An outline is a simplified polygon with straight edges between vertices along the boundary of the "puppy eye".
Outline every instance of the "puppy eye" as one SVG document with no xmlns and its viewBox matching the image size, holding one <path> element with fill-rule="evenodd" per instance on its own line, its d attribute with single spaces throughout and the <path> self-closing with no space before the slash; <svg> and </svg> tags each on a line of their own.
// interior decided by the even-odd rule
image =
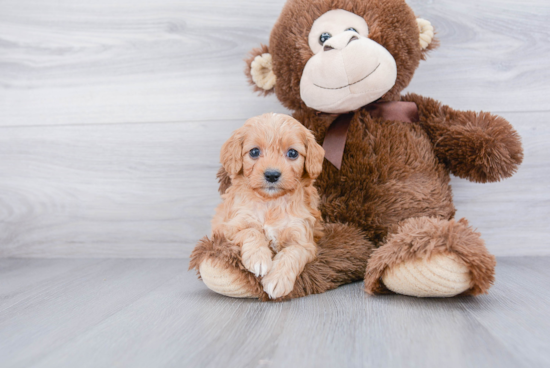
<svg viewBox="0 0 550 368">
<path fill-rule="evenodd" d="M 289 149 L 287 153 L 287 157 L 293 160 L 298 158 L 299 154 L 296 150 L 292 149 Z"/>
<path fill-rule="evenodd" d="M 320 44 L 323 45 L 328 39 L 332 37 L 333 36 L 329 33 L 325 32 L 320 35 L 319 40 Z"/>
<path fill-rule="evenodd" d="M 252 159 L 253 158 L 258 158 L 260 155 L 260 149 L 258 148 L 254 148 L 249 151 L 249 154 Z"/>
<path fill-rule="evenodd" d="M 352 31 L 356 33 L 358 33 L 358 32 L 355 28 L 351 27 L 345 30 L 346 31 Z"/>
</svg>

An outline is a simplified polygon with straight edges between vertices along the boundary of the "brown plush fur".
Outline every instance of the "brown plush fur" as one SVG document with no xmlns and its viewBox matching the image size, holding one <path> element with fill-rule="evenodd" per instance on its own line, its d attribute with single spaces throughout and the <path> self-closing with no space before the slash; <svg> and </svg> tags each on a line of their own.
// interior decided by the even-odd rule
<svg viewBox="0 0 550 368">
<path fill-rule="evenodd" d="M 419 108 L 420 123 L 433 145 L 437 157 L 456 176 L 480 183 L 493 182 L 512 176 L 516 171 L 523 158 L 523 152 L 519 135 L 505 119 L 485 112 L 457 111 L 433 99 L 407 93 L 401 100 L 415 102 Z"/>
<path fill-rule="evenodd" d="M 322 293 L 342 285 L 363 279 L 366 263 L 373 249 L 372 244 L 366 240 L 364 234 L 356 228 L 342 224 L 324 224 L 323 230 L 324 236 L 318 243 L 318 252 L 316 261 L 307 265 L 301 275 L 297 278 L 294 289 L 289 295 L 276 301 L 286 300 L 313 294 Z M 263 290 L 261 280 L 248 271 L 242 264 L 239 247 L 229 243 L 219 234 L 214 234 L 211 240 L 205 237 L 199 241 L 191 255 L 190 270 L 195 269 L 200 278 L 199 270 L 200 264 L 207 259 L 220 268 L 224 268 L 236 275 L 243 285 L 248 285 L 250 291 L 264 301 L 270 300 L 268 295 Z"/>
<path fill-rule="evenodd" d="M 271 34 L 270 43 L 254 53 L 270 52 L 273 59 L 273 69 L 277 79 L 275 93 L 283 105 L 294 111 L 293 116 L 313 132 L 318 142 L 323 142 L 328 127 L 336 117 L 332 115 L 322 114 L 307 107 L 300 98 L 300 80 L 305 64 L 312 55 L 307 38 L 313 21 L 328 10 L 344 9 L 364 17 L 369 26 L 369 37 L 388 49 L 396 61 L 398 73 L 395 85 L 382 99 L 412 101 L 418 105 L 420 122 L 414 124 L 372 118 L 364 108 L 356 111 L 350 125 L 341 171 L 325 160 L 322 172 L 315 183 L 321 196 L 320 209 L 326 222 L 347 223 L 352 227 L 341 229 L 340 238 L 324 238 L 324 259 L 332 265 L 349 258 L 350 247 L 340 240 L 348 230 L 351 237 L 358 227 L 377 249 L 369 263 L 365 281 L 367 291 L 376 293 L 385 291 L 379 280 L 385 268 L 398 262 L 439 252 L 455 253 L 470 268 L 473 284 L 469 294 L 485 293 L 493 281 L 494 258 L 487 252 L 479 235 L 470 228 L 465 220 L 453 221 L 455 212 L 450 184 L 450 173 L 477 182 L 494 182 L 514 175 L 523 158 L 520 137 L 505 119 L 491 114 L 455 110 L 432 99 L 410 94 L 401 97 L 400 92 L 409 84 L 417 67 L 428 51 L 436 47 L 438 42 L 432 42 L 427 50 L 421 51 L 418 39 L 419 33 L 413 12 L 404 0 L 288 0 Z M 365 254 L 370 253 L 371 247 L 357 247 L 366 253 L 353 252 L 359 261 L 350 263 L 346 271 L 330 267 L 323 283 L 352 281 L 345 274 L 363 272 L 367 266 Z M 310 275 L 319 262 L 305 268 L 302 279 L 314 278 L 317 273 Z M 297 283 L 293 295 L 307 295 L 310 289 Z M 225 190 L 229 184 L 224 174 L 220 172 L 221 183 L 220 190 Z"/>
<path fill-rule="evenodd" d="M 396 233 L 389 236 L 385 245 L 374 252 L 369 260 L 368 267 L 365 277 L 365 289 L 369 294 L 389 292 L 380 280 L 386 269 L 399 263 L 417 258 L 428 258 L 435 254 L 442 253 L 454 253 L 471 269 L 472 285 L 464 294 L 476 295 L 487 292 L 494 280 L 494 268 L 496 264 L 495 257 L 489 254 L 479 233 L 474 231 L 468 224 L 467 220 L 463 219 L 459 221 L 425 217 L 407 219 L 401 223 Z"/>
<path fill-rule="evenodd" d="M 333 165 L 325 161 L 321 175 L 317 178 L 316 185 L 321 195 L 320 208 L 326 222 L 344 222 L 354 224 L 363 230 L 375 245 L 380 245 L 393 227 L 401 221 L 411 217 L 429 216 L 450 219 L 454 216 L 455 210 L 453 203 L 448 170 L 437 158 L 425 131 L 420 126 L 408 123 L 387 121 L 371 118 L 367 111 L 358 111 L 350 124 L 341 170 L 336 169 Z M 319 141 L 323 141 L 327 126 L 317 114 L 303 111 L 296 119 L 301 121 L 317 135 Z"/>
</svg>

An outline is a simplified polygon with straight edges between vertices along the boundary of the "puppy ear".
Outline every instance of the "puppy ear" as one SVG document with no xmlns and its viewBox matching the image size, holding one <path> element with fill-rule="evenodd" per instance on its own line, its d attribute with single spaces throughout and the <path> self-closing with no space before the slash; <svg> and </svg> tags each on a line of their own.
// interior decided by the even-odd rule
<svg viewBox="0 0 550 368">
<path fill-rule="evenodd" d="M 267 95 L 274 92 L 274 88 L 276 83 L 276 78 L 273 72 L 272 61 L 272 57 L 268 50 L 268 46 L 262 45 L 258 48 L 256 48 L 251 51 L 249 57 L 245 60 L 246 64 L 245 74 L 247 75 L 250 84 L 254 86 L 254 90 L 264 95 Z"/>
<path fill-rule="evenodd" d="M 434 28 L 429 21 L 421 18 L 417 18 L 416 21 L 418 26 L 419 32 L 419 40 L 420 48 L 422 51 L 423 59 L 427 52 L 436 48 L 439 46 L 439 41 L 435 37 L 435 33 Z"/>
<path fill-rule="evenodd" d="M 222 146 L 220 154 L 220 160 L 226 172 L 231 176 L 238 175 L 242 168 L 242 147 L 244 139 L 244 126 L 235 131 L 232 135 Z"/>
<path fill-rule="evenodd" d="M 322 170 L 323 161 L 325 153 L 324 149 L 317 143 L 312 133 L 308 130 L 306 134 L 306 148 L 305 169 L 308 174 L 312 179 L 316 179 L 318 177 Z"/>
</svg>

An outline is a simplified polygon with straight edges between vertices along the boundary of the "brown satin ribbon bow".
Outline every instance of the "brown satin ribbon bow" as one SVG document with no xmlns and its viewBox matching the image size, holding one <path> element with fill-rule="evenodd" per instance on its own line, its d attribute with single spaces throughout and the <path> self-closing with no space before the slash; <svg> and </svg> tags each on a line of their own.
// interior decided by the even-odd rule
<svg viewBox="0 0 550 368">
<path fill-rule="evenodd" d="M 339 171 L 341 168 L 342 160 L 349 127 L 354 114 L 352 111 L 351 113 L 339 115 L 331 124 L 328 129 L 323 143 L 323 147 L 325 151 L 325 158 L 330 162 L 335 165 Z M 385 120 L 390 120 L 406 122 L 416 122 L 419 120 L 418 113 L 418 108 L 415 102 L 392 101 L 387 102 L 375 102 L 362 107 L 366 109 L 373 118 L 381 118 Z"/>
</svg>

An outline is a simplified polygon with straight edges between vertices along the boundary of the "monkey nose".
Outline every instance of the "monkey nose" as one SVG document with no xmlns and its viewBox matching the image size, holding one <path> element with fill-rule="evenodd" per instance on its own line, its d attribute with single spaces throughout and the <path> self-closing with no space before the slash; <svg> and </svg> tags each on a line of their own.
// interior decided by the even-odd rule
<svg viewBox="0 0 550 368">
<path fill-rule="evenodd" d="M 337 50 L 341 50 L 348 46 L 352 41 L 359 40 L 359 37 L 357 33 L 352 31 L 346 31 L 344 32 L 332 37 L 324 43 L 323 51 L 330 51 L 335 49 Z"/>
</svg>

